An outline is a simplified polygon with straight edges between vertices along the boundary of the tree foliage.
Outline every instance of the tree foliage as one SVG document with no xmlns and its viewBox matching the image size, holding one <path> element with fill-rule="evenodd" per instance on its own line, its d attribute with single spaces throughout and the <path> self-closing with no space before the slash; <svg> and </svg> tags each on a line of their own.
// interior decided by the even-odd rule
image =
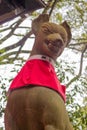
<svg viewBox="0 0 87 130">
<path fill-rule="evenodd" d="M 26 19 L 26 16 L 19 17 L 9 22 L 2 25 L 0 25 L 0 63 L 3 67 L 6 64 L 10 65 L 14 65 L 14 66 L 11 73 L 12 75 L 15 71 L 15 75 L 21 66 L 25 63 L 25 61 L 28 57 L 30 52 L 31 52 L 30 46 L 32 46 L 34 40 L 34 36 L 32 35 L 31 26 L 30 22 L 40 14 L 43 13 L 48 13 L 50 17 L 50 21 L 57 23 L 60 23 L 66 20 L 69 24 L 72 30 L 72 39 L 70 43 L 66 49 L 65 48 L 64 54 L 59 59 L 56 64 L 56 70 L 58 77 L 62 83 L 65 83 L 67 87 L 67 97 L 66 106 L 69 113 L 70 119 L 74 126 L 75 130 L 86 130 L 87 122 L 87 106 L 86 108 L 87 102 L 86 98 L 87 96 L 87 60 L 86 62 L 87 54 L 87 4 L 86 0 L 70 0 L 72 1 L 66 0 L 45 0 L 47 4 L 46 8 L 30 13 L 28 17 Z M 0 78 L 0 89 L 1 87 L 0 96 L 0 117 L 2 117 L 4 112 L 4 108 L 6 103 L 6 87 L 8 83 L 9 85 L 11 78 L 12 80 L 13 76 L 4 78 L 3 75 Z M 77 60 L 74 60 L 73 56 L 73 55 L 77 56 Z M 69 57 L 68 59 L 66 58 Z"/>
</svg>

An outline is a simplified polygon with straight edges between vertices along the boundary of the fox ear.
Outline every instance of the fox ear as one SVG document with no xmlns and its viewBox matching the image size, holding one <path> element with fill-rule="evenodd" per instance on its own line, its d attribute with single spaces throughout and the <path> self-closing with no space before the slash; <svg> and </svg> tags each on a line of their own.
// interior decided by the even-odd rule
<svg viewBox="0 0 87 130">
<path fill-rule="evenodd" d="M 35 19 L 32 21 L 32 31 L 35 36 L 36 36 L 42 24 L 49 21 L 49 15 L 47 14 L 42 14 L 40 15 Z"/>
<path fill-rule="evenodd" d="M 64 27 L 67 33 L 67 46 L 71 40 L 72 36 L 71 32 L 71 28 L 70 27 L 66 21 L 64 21 L 61 25 Z"/>
</svg>

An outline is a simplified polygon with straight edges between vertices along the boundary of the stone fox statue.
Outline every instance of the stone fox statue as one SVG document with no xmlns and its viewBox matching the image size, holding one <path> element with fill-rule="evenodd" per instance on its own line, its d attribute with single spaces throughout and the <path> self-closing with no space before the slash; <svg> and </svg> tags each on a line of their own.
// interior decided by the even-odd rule
<svg viewBox="0 0 87 130">
<path fill-rule="evenodd" d="M 70 123 L 68 115 L 66 111 L 65 104 L 65 86 L 60 83 L 55 72 L 54 66 L 56 59 L 60 56 L 64 49 L 69 43 L 71 39 L 71 33 L 70 28 L 66 21 L 61 24 L 57 24 L 49 22 L 49 18 L 47 14 L 42 14 L 32 22 L 32 31 L 35 35 L 35 41 L 29 58 L 24 65 L 12 82 L 10 87 L 9 89 L 9 93 L 7 101 L 7 103 L 5 111 L 5 130 L 73 130 L 71 123 Z"/>
</svg>

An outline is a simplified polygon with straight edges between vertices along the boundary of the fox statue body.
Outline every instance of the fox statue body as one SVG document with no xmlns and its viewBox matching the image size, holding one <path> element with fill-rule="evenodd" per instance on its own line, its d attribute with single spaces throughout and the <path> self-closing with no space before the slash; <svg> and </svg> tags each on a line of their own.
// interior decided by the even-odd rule
<svg viewBox="0 0 87 130">
<path fill-rule="evenodd" d="M 69 119 L 65 106 L 65 99 L 66 101 L 65 90 L 66 90 L 65 86 L 61 84 L 57 76 L 55 71 L 54 66 L 56 60 L 62 53 L 64 49 L 69 43 L 71 39 L 71 33 L 69 25 L 65 22 L 59 25 L 54 23 L 49 22 L 49 18 L 47 14 L 42 14 L 44 15 L 41 15 L 32 22 L 32 32 L 34 33 L 35 37 L 35 41 L 29 58 L 24 65 L 12 82 L 9 89 L 9 93 L 7 101 L 7 103 L 5 111 L 5 130 L 73 130 L 73 128 L 69 120 Z"/>
</svg>

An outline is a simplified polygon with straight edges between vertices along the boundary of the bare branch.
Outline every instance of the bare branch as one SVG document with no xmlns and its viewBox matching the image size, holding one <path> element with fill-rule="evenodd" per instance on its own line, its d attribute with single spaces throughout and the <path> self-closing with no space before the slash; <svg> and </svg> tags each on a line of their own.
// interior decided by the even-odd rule
<svg viewBox="0 0 87 130">
<path fill-rule="evenodd" d="M 0 51 L 1 52 L 3 52 L 4 49 L 5 52 L 13 49 L 19 47 L 17 46 L 22 46 L 25 42 L 29 36 L 29 35 L 33 33 L 31 31 L 23 37 L 20 41 L 14 44 L 7 47 L 2 48 Z"/>
<path fill-rule="evenodd" d="M 14 59 L 14 60 L 17 59 L 18 56 L 21 51 L 22 47 L 24 46 L 25 42 L 23 42 L 20 46 L 20 47 L 17 53 L 16 54 L 15 58 Z M 29 35 L 32 35 L 32 31 L 30 31 L 26 36 L 26 39 L 31 36 Z"/>
<path fill-rule="evenodd" d="M 51 9 L 49 13 L 49 18 L 51 16 L 53 9 L 54 11 L 55 6 L 58 1 L 59 0 L 55 0 L 52 5 Z"/>
<path fill-rule="evenodd" d="M 4 61 L 0 63 L 2 65 L 9 64 L 13 64 L 13 58 L 10 58 L 6 61 Z M 21 57 L 20 59 L 20 57 L 16 60 L 20 60 L 24 62 L 27 60 L 23 60 L 25 59 Z"/>
<path fill-rule="evenodd" d="M 49 10 L 51 6 L 52 0 L 49 0 L 47 3 L 47 5 L 43 11 L 43 14 L 46 14 L 48 10 Z"/>
<path fill-rule="evenodd" d="M 72 46 L 73 47 L 68 46 L 67 48 L 78 51 L 79 52 L 81 52 L 81 50 Z"/>
<path fill-rule="evenodd" d="M 14 59 L 14 55 L 15 57 L 14 53 L 15 54 L 19 51 L 12 51 L 14 52 L 10 52 L 6 54 L 5 54 L 2 56 L 0 56 L 0 61 L 1 61 L 0 64 L 3 64 L 4 63 L 5 65 L 5 61 L 2 61 L 2 59 L 9 61 L 8 62 L 9 64 L 11 60 L 11 63 L 13 63 Z M 31 51 L 32 50 L 21 50 L 20 54 L 29 54 Z M 20 58 L 18 56 L 16 60 Z M 8 57 L 12 56 L 11 57 L 11 58 Z M 6 63 L 7 65 L 7 61 Z M 10 61 L 9 60 L 10 58 Z"/>
<path fill-rule="evenodd" d="M 8 31 L 6 30 L 12 29 L 12 27 L 17 23 L 14 23 L 12 24 L 8 27 L 1 30 L 0 31 L 1 32 Z"/>
<path fill-rule="evenodd" d="M 15 34 L 15 33 L 12 35 L 19 37 L 24 37 L 24 35 L 22 34 Z"/>
<path fill-rule="evenodd" d="M 14 24 L 16 25 L 12 24 L 9 29 L 11 29 L 10 33 L 8 34 L 0 40 L 0 44 L 10 37 L 10 35 L 11 37 L 14 32 L 23 21 L 25 19 L 20 19 Z M 13 27 L 13 25 L 14 25 L 14 26 Z"/>
<path fill-rule="evenodd" d="M 48 12 L 47 11 L 50 9 L 49 14 L 49 18 L 51 16 L 53 9 L 54 11 L 55 6 L 58 1 L 59 0 L 54 0 L 54 2 L 51 1 L 53 0 L 49 0 L 47 5 L 43 12 L 43 14 Z"/>
<path fill-rule="evenodd" d="M 23 29 L 21 28 L 26 29 L 30 29 L 30 27 L 20 26 L 17 28 L 20 28 Z"/>
<path fill-rule="evenodd" d="M 87 44 L 87 40 L 86 42 L 79 42 L 74 44 L 70 44 L 69 47 L 72 46 L 78 46 L 83 44 Z"/>
<path fill-rule="evenodd" d="M 77 75 L 68 82 L 70 83 L 67 83 L 66 87 L 67 85 L 67 87 L 75 81 L 81 76 L 83 63 L 83 57 L 85 52 L 87 48 L 87 45 L 86 45 L 83 50 L 81 54 L 80 63 L 79 71 Z"/>
</svg>

